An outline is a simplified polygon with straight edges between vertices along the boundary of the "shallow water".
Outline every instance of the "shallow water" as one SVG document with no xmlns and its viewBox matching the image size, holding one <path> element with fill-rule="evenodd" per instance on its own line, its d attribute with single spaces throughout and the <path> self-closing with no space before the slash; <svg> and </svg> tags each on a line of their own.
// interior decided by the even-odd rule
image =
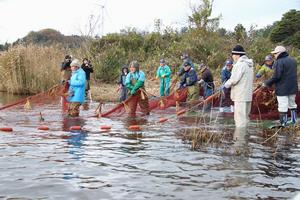
<svg viewBox="0 0 300 200">
<path fill-rule="evenodd" d="M 206 145 L 195 151 L 191 150 L 191 145 L 182 139 L 182 134 L 187 130 L 194 128 L 196 124 L 188 117 L 177 119 L 174 115 L 175 111 L 171 109 L 163 116 L 171 119 L 163 124 L 156 123 L 162 114 L 153 113 L 148 117 L 133 119 L 122 118 L 102 119 L 87 117 L 92 115 L 98 104 L 91 102 L 89 110 L 82 110 L 79 118 L 68 118 L 63 116 L 60 104 L 35 107 L 28 112 L 21 109 L 12 109 L 0 111 L 1 126 L 8 126 L 13 127 L 14 131 L 10 133 L 0 132 L 0 199 L 149 199 L 288 199 L 295 195 L 300 189 L 300 151 L 299 138 L 293 137 L 289 134 L 280 134 L 278 138 L 272 142 L 263 143 L 266 139 L 262 135 L 256 123 L 252 122 L 247 134 L 243 131 L 234 131 L 232 127 L 232 120 L 213 117 L 214 121 L 209 124 L 219 133 L 226 130 L 232 133 L 233 137 L 237 138 L 234 142 L 228 141 L 222 145 Z M 130 124 L 140 124 L 143 131 L 135 132 L 127 130 Z M 69 126 L 79 125 L 83 127 L 83 131 L 69 131 Z M 112 129 L 106 133 L 100 130 L 101 125 L 111 125 Z M 40 125 L 49 125 L 50 131 L 40 131 L 36 129 Z M 38 117 L 41 111 L 45 121 L 41 122 Z"/>
</svg>

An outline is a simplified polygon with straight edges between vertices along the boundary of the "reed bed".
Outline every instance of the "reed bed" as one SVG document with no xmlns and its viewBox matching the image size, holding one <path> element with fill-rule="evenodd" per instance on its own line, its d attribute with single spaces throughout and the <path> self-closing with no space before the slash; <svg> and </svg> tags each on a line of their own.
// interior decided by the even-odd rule
<svg viewBox="0 0 300 200">
<path fill-rule="evenodd" d="M 0 75 L 0 89 L 6 92 L 16 94 L 32 94 L 44 91 L 49 88 L 59 83 L 60 79 L 60 64 L 63 58 L 65 53 L 63 49 L 59 46 L 43 47 L 35 45 L 30 45 L 26 46 L 18 46 L 10 48 L 7 52 L 2 52 L 0 56 L 0 69 L 2 73 Z"/>
</svg>

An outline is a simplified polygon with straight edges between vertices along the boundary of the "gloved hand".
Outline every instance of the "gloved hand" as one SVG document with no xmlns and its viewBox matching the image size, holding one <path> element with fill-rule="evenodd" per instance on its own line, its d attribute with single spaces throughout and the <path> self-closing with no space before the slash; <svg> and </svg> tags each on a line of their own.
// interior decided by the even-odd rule
<svg viewBox="0 0 300 200">
<path fill-rule="evenodd" d="M 135 95 L 137 91 L 138 90 L 132 89 L 130 92 L 131 95 Z"/>
<path fill-rule="evenodd" d="M 181 86 L 180 84 L 180 88 L 184 88 L 187 87 L 186 84 L 182 84 Z"/>
<path fill-rule="evenodd" d="M 69 90 L 71 91 L 68 91 L 68 97 L 70 98 L 74 96 L 75 92 L 73 90 Z"/>
<path fill-rule="evenodd" d="M 135 83 L 135 84 L 132 89 L 133 90 L 137 91 L 138 89 L 144 85 L 144 82 L 139 80 Z"/>
<path fill-rule="evenodd" d="M 265 82 L 264 81 L 261 85 L 262 88 L 266 88 L 267 86 Z"/>
<path fill-rule="evenodd" d="M 197 82 L 201 85 L 205 82 L 202 78 L 200 81 Z"/>
<path fill-rule="evenodd" d="M 220 87 L 220 90 L 223 91 L 224 91 L 225 87 L 223 83 Z"/>
<path fill-rule="evenodd" d="M 225 91 L 224 93 L 225 86 L 223 84 L 220 86 L 220 90 L 222 98 L 225 98 Z"/>
<path fill-rule="evenodd" d="M 127 86 L 125 87 L 131 91 L 133 88 L 134 87 L 131 83 L 127 83 L 126 85 Z"/>
</svg>

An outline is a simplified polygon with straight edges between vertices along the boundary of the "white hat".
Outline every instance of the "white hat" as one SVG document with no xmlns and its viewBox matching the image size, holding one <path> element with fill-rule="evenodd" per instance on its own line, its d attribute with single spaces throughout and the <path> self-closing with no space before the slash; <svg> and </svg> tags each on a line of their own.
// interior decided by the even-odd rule
<svg viewBox="0 0 300 200">
<path fill-rule="evenodd" d="M 74 59 L 71 63 L 70 65 L 71 67 L 75 66 L 80 67 L 80 63 L 78 59 Z"/>
<path fill-rule="evenodd" d="M 279 53 L 286 52 L 286 48 L 282 46 L 278 46 L 274 49 L 275 50 L 270 53 L 274 54 Z"/>
</svg>

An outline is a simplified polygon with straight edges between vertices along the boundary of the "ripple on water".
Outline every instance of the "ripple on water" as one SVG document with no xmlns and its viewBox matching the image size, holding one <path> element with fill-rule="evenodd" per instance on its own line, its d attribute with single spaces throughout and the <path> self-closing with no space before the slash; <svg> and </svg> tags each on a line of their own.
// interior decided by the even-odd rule
<svg viewBox="0 0 300 200">
<path fill-rule="evenodd" d="M 228 199 L 288 199 L 300 190 L 300 154 L 300 145 L 288 135 L 281 135 L 272 143 L 267 143 L 254 123 L 250 127 L 248 137 L 240 136 L 237 140 L 228 142 L 218 146 L 202 145 L 198 151 L 192 151 L 189 143 L 182 140 L 182 134 L 185 130 L 204 126 L 189 121 L 190 118 L 179 120 L 175 117 L 164 123 L 156 123 L 158 119 L 163 116 L 154 113 L 148 117 L 135 119 L 115 118 L 90 118 L 98 104 L 90 104 L 90 110 L 81 111 L 82 117 L 76 118 L 67 118 L 62 115 L 59 105 L 43 106 L 44 122 L 39 122 L 38 117 L 41 107 L 35 107 L 32 111 L 12 110 L 0 113 L 0 117 L 6 119 L 0 123 L 14 127 L 14 133 L 0 133 L 0 194 L 3 199 L 15 198 L 32 199 L 174 199 Z M 226 125 L 226 120 L 220 118 L 217 123 L 209 126 L 216 128 L 220 133 L 225 129 L 234 134 L 231 126 Z M 137 132 L 128 131 L 128 125 L 139 124 L 142 130 Z M 70 126 L 83 126 L 83 131 L 69 131 Z M 36 129 L 41 125 L 49 126 L 50 131 L 40 131 Z M 104 125 L 110 125 L 111 129 L 104 132 L 99 129 Z M 248 149 L 237 153 L 236 148 Z M 162 117 L 172 116 L 173 109 L 169 114 Z"/>
</svg>

